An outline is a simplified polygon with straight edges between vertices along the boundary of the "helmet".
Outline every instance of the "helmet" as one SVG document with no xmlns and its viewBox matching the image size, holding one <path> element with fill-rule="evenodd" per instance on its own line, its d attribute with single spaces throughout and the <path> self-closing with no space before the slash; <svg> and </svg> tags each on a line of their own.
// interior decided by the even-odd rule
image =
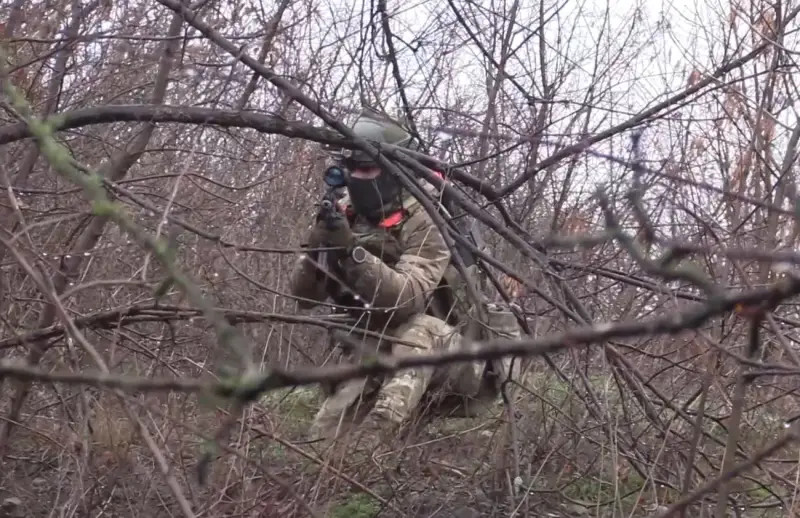
<svg viewBox="0 0 800 518">
<path fill-rule="evenodd" d="M 373 222 L 377 222 L 402 207 L 404 192 L 401 182 L 391 174 L 382 174 L 370 179 L 353 177 L 349 172 L 362 168 L 376 165 L 373 157 L 359 149 L 342 149 L 338 154 L 338 162 L 348 171 L 345 175 L 349 201 L 356 213 Z M 371 109 L 364 109 L 351 126 L 351 131 L 358 137 L 374 144 L 392 144 L 411 149 L 415 148 L 412 136 L 398 121 Z"/>
<path fill-rule="evenodd" d="M 380 144 L 392 144 L 411 149 L 417 148 L 411 133 L 404 128 L 401 123 L 389 117 L 371 109 L 364 109 L 350 128 L 356 136 L 368 141 Z M 374 159 L 361 149 L 343 150 L 343 158 L 352 164 L 374 163 Z"/>
</svg>

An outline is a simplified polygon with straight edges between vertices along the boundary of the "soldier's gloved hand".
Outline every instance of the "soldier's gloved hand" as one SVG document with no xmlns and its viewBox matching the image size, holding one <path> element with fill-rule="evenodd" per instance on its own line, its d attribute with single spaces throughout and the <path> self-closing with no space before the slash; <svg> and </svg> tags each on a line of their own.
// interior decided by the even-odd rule
<svg viewBox="0 0 800 518">
<path fill-rule="evenodd" d="M 343 247 L 342 253 L 350 249 L 355 244 L 355 236 L 350 228 L 349 224 L 345 218 L 336 218 L 333 228 L 329 228 L 328 223 L 323 220 L 319 221 L 312 230 L 309 239 L 309 246 L 313 248 L 322 247 Z"/>
</svg>

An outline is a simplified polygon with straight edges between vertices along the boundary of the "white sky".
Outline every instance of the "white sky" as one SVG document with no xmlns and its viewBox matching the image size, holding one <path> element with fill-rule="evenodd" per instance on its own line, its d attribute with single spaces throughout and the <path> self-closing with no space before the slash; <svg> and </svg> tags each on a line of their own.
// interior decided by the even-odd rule
<svg viewBox="0 0 800 518">
<path fill-rule="evenodd" d="M 593 133 L 616 125 L 649 106 L 683 90 L 690 72 L 695 68 L 705 72 L 714 69 L 722 56 L 720 44 L 731 8 L 728 0 L 687 1 L 627 0 L 544 0 L 546 19 L 558 8 L 559 14 L 548 21 L 545 30 L 549 80 L 557 69 L 568 69 L 568 78 L 555 95 L 558 100 L 582 101 L 592 80 L 597 55 L 601 64 L 616 60 L 613 71 L 599 83 L 598 89 L 603 91 L 589 130 Z M 410 99 L 415 103 L 423 91 L 420 87 L 444 68 L 448 71 L 435 95 L 439 97 L 436 103 L 452 103 L 455 96 L 474 99 L 466 109 L 475 112 L 479 124 L 486 101 L 484 59 L 471 41 L 431 32 L 443 19 L 452 21 L 453 15 L 447 1 L 414 0 L 410 1 L 389 0 L 392 31 L 404 41 L 423 44 L 416 54 L 397 41 L 402 75 L 407 82 Z M 315 11 L 310 15 L 306 2 L 292 5 L 284 16 L 283 24 L 293 23 L 304 40 L 301 61 L 326 60 L 323 70 L 332 70 L 328 83 L 335 84 L 343 75 L 351 85 L 355 80 L 352 55 L 363 37 L 364 15 L 374 3 L 338 1 L 315 2 Z M 539 37 L 535 36 L 527 40 L 506 68 L 524 87 L 540 88 L 539 67 Z M 453 1 L 477 29 L 471 19 L 476 13 L 485 25 L 491 9 L 508 11 L 514 0 Z M 649 158 L 660 158 L 670 140 L 663 131 L 677 132 L 677 126 L 663 124 L 649 132 L 663 138 L 661 150 L 648 146 Z M 239 23 L 236 29 L 225 28 L 222 32 L 253 33 L 263 29 L 246 9 L 240 14 L 247 23 Z M 538 19 L 539 2 L 521 2 L 518 20 Z M 622 157 L 626 156 L 624 137 L 594 147 Z M 274 106 L 273 88 L 262 81 L 256 96 L 266 109 Z M 433 60 L 432 51 L 448 41 L 457 42 L 438 68 Z M 682 116 L 697 118 L 711 115 L 707 107 L 695 103 L 680 110 Z M 596 180 L 607 179 L 609 165 L 598 160 L 597 169 L 584 173 Z M 547 130 L 551 135 L 566 132 L 576 136 L 577 127 L 566 128 L 566 119 Z M 377 73 L 386 75 L 385 84 L 393 89 L 394 81 L 387 63 L 382 62 Z M 514 114 L 506 113 L 507 131 L 523 130 Z M 271 14 L 275 4 L 252 0 L 253 8 Z M 556 118 L 567 116 L 577 108 L 573 105 L 555 107 Z M 518 26 L 511 45 L 517 45 L 531 33 Z M 779 117 L 784 124 L 794 125 L 794 113 L 788 110 Z M 251 56 L 257 55 L 261 42 L 255 38 L 248 47 Z M 478 36 L 487 47 L 493 45 L 489 35 L 485 30 Z M 531 118 L 523 102 L 514 102 L 526 119 Z M 741 16 L 736 25 L 741 35 L 748 30 Z M 518 92 L 506 81 L 506 92 L 520 100 Z M 422 113 L 436 124 L 435 111 L 427 110 Z M 694 123 L 688 131 L 699 132 L 705 123 Z M 398 105 L 399 97 L 393 96 L 382 100 Z M 248 78 L 250 73 L 239 64 L 237 71 Z M 221 60 L 231 62 L 230 57 L 216 50 Z M 467 119 L 456 119 L 455 125 L 467 124 Z M 346 41 L 342 52 L 338 43 L 343 37 Z M 379 31 L 375 37 L 383 44 L 383 36 Z M 775 144 L 782 146 L 786 138 L 779 138 Z M 287 58 L 289 50 L 278 48 Z M 752 73 L 754 66 L 748 65 L 746 73 Z M 706 179 L 713 178 L 715 172 L 709 171 Z M 463 35 L 463 29 L 456 24 L 458 34 Z M 225 77 L 230 69 L 221 69 Z M 422 104 L 432 104 L 426 97 Z"/>
</svg>

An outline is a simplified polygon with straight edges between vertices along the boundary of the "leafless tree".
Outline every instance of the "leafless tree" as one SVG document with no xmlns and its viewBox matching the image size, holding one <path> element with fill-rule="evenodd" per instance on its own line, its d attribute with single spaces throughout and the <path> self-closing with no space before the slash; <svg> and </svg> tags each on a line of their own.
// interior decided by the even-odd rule
<svg viewBox="0 0 800 518">
<path fill-rule="evenodd" d="M 11 0 L 0 4 L 3 94 L 0 133 L 0 441 L 2 506 L 10 516 L 199 515 L 232 516 L 529 516 L 784 516 L 796 513 L 800 355 L 798 220 L 797 3 L 787 1 L 708 2 L 692 7 L 638 1 L 629 7 L 561 0 L 333 3 L 182 0 Z M 349 365 L 329 346 L 331 333 L 347 327 L 323 308 L 302 315 L 287 290 L 287 274 L 315 212 L 329 147 L 374 149 L 348 132 L 346 124 L 365 104 L 404 119 L 425 145 L 415 154 L 384 146 L 379 159 L 392 172 L 400 165 L 443 191 L 481 231 L 484 247 L 474 250 L 493 283 L 488 299 L 514 301 L 525 335 L 522 340 L 483 342 L 479 349 Z M 489 418 L 432 418 L 393 442 L 391 453 L 369 458 L 353 444 L 324 459 L 303 433 L 319 404 L 319 385 L 371 373 L 508 355 L 523 359 L 524 372 L 507 386 Z M 452 245 L 476 246 L 437 215 Z M 436 215 L 434 199 L 421 198 Z"/>
</svg>

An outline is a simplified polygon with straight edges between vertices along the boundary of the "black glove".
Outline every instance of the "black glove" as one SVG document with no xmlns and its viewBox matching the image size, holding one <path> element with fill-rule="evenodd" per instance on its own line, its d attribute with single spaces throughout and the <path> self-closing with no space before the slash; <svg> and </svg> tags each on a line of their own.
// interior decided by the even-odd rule
<svg viewBox="0 0 800 518">
<path fill-rule="evenodd" d="M 334 224 L 329 226 L 329 223 L 324 220 L 319 220 L 311 232 L 308 240 L 310 248 L 327 247 L 342 247 L 342 253 L 347 253 L 355 242 L 355 237 L 350 228 L 348 221 L 344 218 L 336 218 Z"/>
</svg>

